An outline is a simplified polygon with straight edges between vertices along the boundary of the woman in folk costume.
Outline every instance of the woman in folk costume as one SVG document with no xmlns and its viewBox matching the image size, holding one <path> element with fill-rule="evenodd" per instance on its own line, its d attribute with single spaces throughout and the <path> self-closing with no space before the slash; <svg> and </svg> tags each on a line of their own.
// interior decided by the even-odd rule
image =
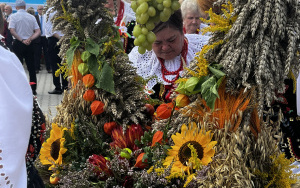
<svg viewBox="0 0 300 188">
<path fill-rule="evenodd" d="M 152 46 L 152 50 L 140 55 L 136 46 L 129 55 L 129 59 L 133 62 L 133 66 L 137 68 L 137 74 L 146 79 L 150 79 L 147 83 L 145 89 L 151 94 L 153 98 L 159 98 L 165 101 L 170 101 L 170 96 L 175 87 L 175 82 L 180 76 L 185 66 L 189 66 L 189 62 L 194 59 L 196 53 L 200 51 L 204 45 L 208 42 L 209 37 L 196 34 L 188 34 L 184 35 L 183 30 L 183 25 L 181 12 L 179 9 L 170 17 L 168 21 L 158 23 L 153 30 L 156 36 L 156 40 Z"/>
</svg>

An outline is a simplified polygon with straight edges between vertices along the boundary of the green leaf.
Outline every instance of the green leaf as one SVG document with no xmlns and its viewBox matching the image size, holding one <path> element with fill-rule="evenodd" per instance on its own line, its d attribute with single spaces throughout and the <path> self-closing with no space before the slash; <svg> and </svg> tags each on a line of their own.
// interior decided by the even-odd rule
<svg viewBox="0 0 300 188">
<path fill-rule="evenodd" d="M 81 58 L 84 62 L 88 60 L 88 59 L 91 55 L 90 52 L 86 51 L 85 51 L 81 54 Z"/>
<path fill-rule="evenodd" d="M 218 85 L 217 87 L 217 83 L 212 87 L 210 88 L 210 92 L 217 96 L 219 98 L 218 92 L 217 89 Z"/>
<path fill-rule="evenodd" d="M 90 72 L 95 78 L 95 86 L 98 88 L 100 88 L 100 78 L 101 70 L 100 72 L 99 68 L 100 64 L 99 66 L 97 59 L 95 55 L 91 54 L 91 56 L 89 57 L 87 62 L 88 68 Z"/>
<path fill-rule="evenodd" d="M 192 77 L 188 79 L 185 84 L 185 89 L 189 92 L 193 92 L 195 87 L 199 81 L 200 79 L 197 77 Z"/>
<path fill-rule="evenodd" d="M 103 62 L 103 67 L 102 67 L 99 81 L 100 85 L 99 83 L 100 88 L 109 92 L 113 94 L 117 94 L 115 92 L 115 87 L 114 89 L 115 84 L 114 83 L 113 70 L 109 64 L 105 62 Z"/>
<path fill-rule="evenodd" d="M 214 110 L 215 103 L 217 96 L 213 94 L 206 100 L 207 106 L 209 106 L 211 110 Z"/>
<path fill-rule="evenodd" d="M 207 90 L 209 90 L 214 84 L 215 86 L 216 80 L 214 76 L 211 77 L 204 82 L 203 83 L 201 87 L 201 93 L 203 93 Z"/>
<path fill-rule="evenodd" d="M 181 94 L 186 94 L 185 87 L 185 82 L 180 82 L 178 86 L 175 91 Z"/>
<path fill-rule="evenodd" d="M 117 43 L 116 41 L 116 45 L 115 43 L 116 47 L 117 47 L 122 50 L 124 50 L 123 45 L 124 44 L 120 41 L 118 41 Z"/>
<path fill-rule="evenodd" d="M 100 51 L 100 47 L 93 39 L 89 38 L 86 39 L 86 44 L 85 49 L 92 54 L 95 54 L 93 55 L 98 56 Z"/>
<path fill-rule="evenodd" d="M 199 80 L 194 89 L 193 93 L 196 92 L 197 93 L 201 91 L 201 87 L 204 82 L 210 77 L 208 76 L 202 76 Z"/>
<path fill-rule="evenodd" d="M 78 37 L 73 36 L 70 40 L 70 41 L 71 47 L 73 43 L 77 41 L 78 41 Z"/>
<path fill-rule="evenodd" d="M 70 48 L 67 50 L 66 55 L 67 64 L 69 69 L 71 68 L 74 56 L 74 53 L 77 48 L 80 44 L 80 41 L 78 40 L 75 41 L 74 39 L 73 42 L 71 44 Z"/>
<path fill-rule="evenodd" d="M 211 66 L 208 66 L 209 70 L 218 78 L 225 76 L 226 74 L 220 70 L 216 69 Z"/>
<path fill-rule="evenodd" d="M 224 79 L 225 77 L 226 76 L 219 78 L 217 82 L 217 86 L 219 87 Z"/>
</svg>

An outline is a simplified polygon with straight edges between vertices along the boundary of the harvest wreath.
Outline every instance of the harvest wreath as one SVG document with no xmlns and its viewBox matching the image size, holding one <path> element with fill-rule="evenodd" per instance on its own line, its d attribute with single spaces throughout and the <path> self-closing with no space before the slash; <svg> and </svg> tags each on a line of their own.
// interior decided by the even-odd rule
<svg viewBox="0 0 300 188">
<path fill-rule="evenodd" d="M 297 177 L 291 173 L 291 160 L 285 158 L 278 148 L 280 134 L 279 127 L 281 118 L 273 122 L 264 111 L 264 106 L 269 106 L 275 97 L 275 90 L 282 90 L 284 80 L 291 70 L 299 70 L 298 53 L 300 30 L 300 6 L 297 0 L 253 0 L 249 1 L 239 0 L 219 0 L 223 3 L 221 16 L 209 11 L 211 26 L 206 29 L 213 34 L 209 44 L 202 49 L 186 71 L 184 76 L 178 80 L 177 95 L 171 103 L 162 103 L 155 112 L 150 100 L 143 91 L 143 81 L 135 72 L 119 41 L 118 28 L 113 26 L 113 20 L 105 6 L 106 0 L 53 0 L 47 2 L 49 7 L 53 7 L 57 12 L 53 20 L 55 30 L 61 30 L 65 34 L 60 41 L 61 47 L 60 55 L 65 63 L 57 74 L 64 73 L 72 78 L 72 89 L 64 94 L 62 102 L 57 108 L 57 114 L 48 128 L 48 138 L 41 149 L 38 167 L 40 174 L 49 178 L 48 187 L 289 187 L 297 182 Z M 155 4 L 154 0 L 131 1 L 136 6 L 142 5 L 148 7 Z"/>
</svg>

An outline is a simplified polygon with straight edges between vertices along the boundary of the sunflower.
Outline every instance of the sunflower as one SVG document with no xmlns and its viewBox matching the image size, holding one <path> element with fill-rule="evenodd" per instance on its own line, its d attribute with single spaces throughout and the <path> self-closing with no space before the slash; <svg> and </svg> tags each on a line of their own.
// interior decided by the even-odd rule
<svg viewBox="0 0 300 188">
<path fill-rule="evenodd" d="M 181 128 L 181 133 L 177 133 L 171 137 L 175 144 L 172 148 L 168 150 L 167 156 L 163 164 L 166 168 L 172 165 L 171 170 L 171 174 L 180 174 L 184 175 L 184 171 L 190 173 L 190 169 L 198 169 L 202 165 L 208 165 L 212 160 L 213 155 L 214 157 L 215 151 L 213 148 L 216 145 L 217 141 L 211 141 L 213 135 L 201 129 L 199 130 L 195 123 L 190 123 L 188 128 L 184 123 Z M 202 164 L 196 168 L 195 167 L 195 162 L 191 161 L 197 161 Z M 197 160 L 192 159 L 196 157 Z M 192 165 L 189 163 L 193 163 Z"/>
<path fill-rule="evenodd" d="M 40 151 L 40 160 L 43 165 L 51 165 L 48 170 L 53 170 L 53 168 L 57 165 L 61 165 L 62 163 L 62 156 L 67 150 L 64 146 L 65 138 L 63 138 L 64 131 L 68 129 L 64 128 L 60 128 L 57 124 L 53 123 L 52 125 L 52 129 L 50 133 L 50 138 L 48 138 L 46 142 L 44 142 Z"/>
</svg>

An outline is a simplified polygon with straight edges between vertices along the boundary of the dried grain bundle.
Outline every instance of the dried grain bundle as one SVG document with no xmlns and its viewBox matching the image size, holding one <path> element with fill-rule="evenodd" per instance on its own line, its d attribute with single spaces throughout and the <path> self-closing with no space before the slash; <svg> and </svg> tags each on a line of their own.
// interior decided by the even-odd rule
<svg viewBox="0 0 300 188">
<path fill-rule="evenodd" d="M 211 62 L 216 62 L 222 65 L 228 77 L 228 88 L 235 91 L 241 87 L 251 88 L 255 86 L 257 89 L 257 100 L 259 104 L 258 108 L 260 116 L 262 113 L 262 108 L 265 104 L 270 105 L 275 96 L 275 91 L 282 90 L 284 85 L 284 79 L 287 78 L 289 71 L 294 70 L 297 75 L 300 67 L 299 60 L 297 53 L 299 47 L 300 25 L 299 27 L 300 17 L 300 5 L 298 0 L 292 0 L 288 1 L 282 0 L 234 0 L 232 2 L 234 9 L 234 13 L 238 16 L 228 33 L 220 32 L 215 32 L 209 43 L 213 43 L 221 39 L 227 42 L 212 50 L 206 54 L 206 58 Z M 219 0 L 218 3 L 224 3 L 229 2 L 226 0 Z"/>
<path fill-rule="evenodd" d="M 145 125 L 147 120 L 142 112 L 144 108 L 144 101 L 145 97 L 142 90 L 142 85 L 137 79 L 137 75 L 128 58 L 124 53 L 119 53 L 115 45 L 111 45 L 111 52 L 118 52 L 115 54 L 108 53 L 105 57 L 106 62 L 113 68 L 115 95 L 100 89 L 96 89 L 96 99 L 105 103 L 105 113 L 97 116 L 88 117 L 94 121 L 92 122 L 103 124 L 109 119 L 116 121 L 123 126 L 123 129 L 126 130 L 126 126 L 133 123 Z M 66 55 L 66 51 L 70 48 L 70 39 L 75 36 L 79 40 L 83 41 L 87 38 L 92 38 L 98 45 L 103 39 L 107 39 L 115 34 L 116 28 L 113 27 L 113 20 L 107 8 L 104 7 L 105 0 L 93 0 L 89 1 L 83 0 L 55 0 L 53 1 L 48 1 L 47 7 L 53 7 L 57 12 L 52 20 L 55 29 L 63 32 L 64 36 L 59 42 L 61 45 L 60 56 L 65 59 Z M 85 92 L 85 89 L 79 86 L 75 91 L 71 91 L 70 97 L 64 97 L 61 108 L 58 108 L 58 117 L 55 119 L 65 123 L 70 123 L 79 116 L 77 112 L 81 111 L 88 115 L 90 113 L 89 104 L 82 99 L 83 92 Z M 75 92 L 76 98 L 72 98 Z"/>
</svg>

